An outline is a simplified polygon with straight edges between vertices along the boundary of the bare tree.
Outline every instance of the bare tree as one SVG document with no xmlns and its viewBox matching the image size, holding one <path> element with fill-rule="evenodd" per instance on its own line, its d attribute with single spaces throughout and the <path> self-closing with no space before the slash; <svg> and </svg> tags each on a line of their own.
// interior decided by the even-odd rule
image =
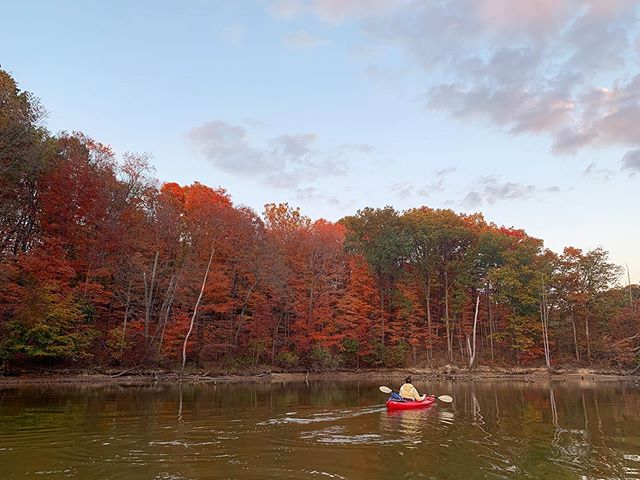
<svg viewBox="0 0 640 480">
<path fill-rule="evenodd" d="M 546 288 L 543 275 L 542 282 L 542 286 L 540 294 L 540 315 L 542 326 L 543 339 L 543 343 L 545 358 L 547 369 L 551 370 L 550 357 L 550 351 L 548 335 L 549 314 L 550 308 L 548 304 L 548 300 Z"/>
<path fill-rule="evenodd" d="M 200 292 L 196 302 L 191 320 L 189 329 L 185 337 L 183 345 L 182 358 L 182 368 L 184 369 L 186 362 L 186 352 L 188 340 L 192 332 L 199 304 L 202 298 L 213 257 L 214 253 L 214 248 L 212 244 L 210 257 L 208 263 L 205 273 Z"/>
<path fill-rule="evenodd" d="M 469 370 L 473 367 L 476 355 L 476 336 L 477 324 L 479 309 L 480 298 L 480 294 L 478 293 L 476 301 L 475 311 L 473 325 L 472 338 L 472 342 L 467 335 L 467 345 L 469 356 Z"/>
</svg>

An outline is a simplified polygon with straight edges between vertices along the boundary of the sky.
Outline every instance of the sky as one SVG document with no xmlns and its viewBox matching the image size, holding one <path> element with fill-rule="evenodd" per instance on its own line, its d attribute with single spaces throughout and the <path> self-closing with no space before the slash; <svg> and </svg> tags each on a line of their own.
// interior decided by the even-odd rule
<svg viewBox="0 0 640 480">
<path fill-rule="evenodd" d="M 148 153 L 159 180 L 225 187 L 236 204 L 250 206 L 260 213 L 267 202 L 287 202 L 312 218 L 335 220 L 365 207 L 391 205 L 400 210 L 425 205 L 469 213 L 481 211 L 489 222 L 524 229 L 557 252 L 569 245 L 584 249 L 605 248 L 618 265 L 628 264 L 633 282 L 640 281 L 640 219 L 638 213 L 640 180 L 640 0 L 305 0 L 61 1 L 4 2 L 0 35 L 0 66 L 12 73 L 22 89 L 35 93 L 49 112 L 46 122 L 51 132 L 81 131 L 120 152 Z"/>
</svg>

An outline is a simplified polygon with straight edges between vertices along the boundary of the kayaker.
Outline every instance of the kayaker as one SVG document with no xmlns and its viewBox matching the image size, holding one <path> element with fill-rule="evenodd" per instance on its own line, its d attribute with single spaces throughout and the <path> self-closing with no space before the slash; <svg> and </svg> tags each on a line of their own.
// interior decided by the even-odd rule
<svg viewBox="0 0 640 480">
<path fill-rule="evenodd" d="M 421 401 L 426 398 L 426 394 L 421 396 L 418 392 L 416 388 L 412 384 L 412 380 L 410 376 L 405 378 L 405 382 L 400 389 L 399 393 L 401 397 L 405 399 L 417 401 Z"/>
</svg>

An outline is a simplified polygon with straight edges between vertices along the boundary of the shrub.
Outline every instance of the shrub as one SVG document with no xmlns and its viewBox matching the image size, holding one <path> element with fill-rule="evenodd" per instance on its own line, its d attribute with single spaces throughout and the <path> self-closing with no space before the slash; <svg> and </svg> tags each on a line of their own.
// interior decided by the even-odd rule
<svg viewBox="0 0 640 480">
<path fill-rule="evenodd" d="M 288 351 L 282 351 L 277 354 L 275 361 L 277 365 L 281 367 L 286 369 L 290 369 L 296 367 L 299 363 L 299 357 L 295 353 Z"/>
<path fill-rule="evenodd" d="M 341 363 L 341 359 L 339 356 L 332 354 L 330 350 L 322 347 L 314 347 L 311 352 L 309 358 L 311 368 L 315 371 L 333 371 L 339 368 Z"/>
<path fill-rule="evenodd" d="M 366 359 L 371 366 L 378 367 L 402 367 L 405 363 L 405 357 L 408 346 L 406 343 L 402 342 L 394 346 L 383 345 L 382 343 L 378 342 L 374 344 L 373 349 Z"/>
<path fill-rule="evenodd" d="M 342 343 L 342 349 L 343 351 L 342 356 L 346 364 L 350 366 L 354 366 L 358 367 L 359 365 L 360 342 L 355 339 L 345 338 Z"/>
</svg>

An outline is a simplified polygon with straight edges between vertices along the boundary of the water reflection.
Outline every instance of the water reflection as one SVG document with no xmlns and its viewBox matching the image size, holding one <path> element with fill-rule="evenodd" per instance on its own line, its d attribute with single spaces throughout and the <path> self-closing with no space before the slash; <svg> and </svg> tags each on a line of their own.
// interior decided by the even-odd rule
<svg viewBox="0 0 640 480">
<path fill-rule="evenodd" d="M 0 478 L 25 478 L 38 475 L 48 478 L 343 478 L 549 478 L 640 478 L 640 395 L 636 387 L 619 383 L 609 384 L 439 383 L 416 383 L 419 390 L 451 393 L 455 399 L 454 405 L 437 404 L 422 410 L 387 411 L 376 385 L 310 381 L 306 383 L 224 385 L 162 385 L 135 387 L 20 388 L 0 390 Z"/>
<path fill-rule="evenodd" d="M 421 443 L 422 439 L 425 435 L 425 430 L 428 429 L 431 422 L 435 407 L 433 405 L 422 409 L 410 410 L 388 410 L 383 413 L 381 424 L 381 429 L 383 430 L 395 432 L 401 436 L 404 441 L 416 444 Z"/>
</svg>

